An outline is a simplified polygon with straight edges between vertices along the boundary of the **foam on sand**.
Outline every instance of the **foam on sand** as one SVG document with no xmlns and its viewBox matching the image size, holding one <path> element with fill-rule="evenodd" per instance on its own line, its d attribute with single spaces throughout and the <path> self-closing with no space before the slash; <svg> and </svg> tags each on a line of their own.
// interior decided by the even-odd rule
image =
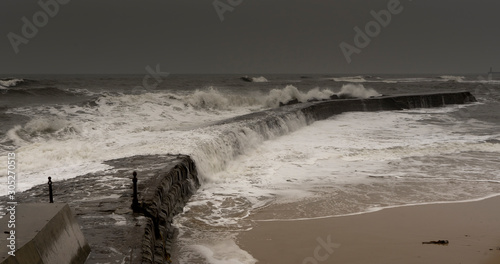
<svg viewBox="0 0 500 264">
<path fill-rule="evenodd" d="M 500 236 L 494 232 L 500 215 L 500 211 L 495 209 L 500 201 L 500 196 L 476 202 L 403 207 L 384 210 L 368 214 L 303 221 L 277 222 L 262 222 L 250 231 L 242 233 L 238 236 L 239 245 L 259 260 L 277 264 L 297 262 L 309 263 L 305 260 L 319 256 L 326 263 L 351 263 L 355 264 L 370 263 L 378 264 L 387 263 L 442 263 L 446 262 L 467 263 L 493 263 L 500 258 L 500 253 L 497 249 Z M 444 248 L 439 245 L 427 245 L 422 243 L 437 240 L 448 240 L 449 244 Z M 291 253 L 282 255 L 274 254 L 282 250 Z M 319 239 L 329 243 L 318 243 Z M 313 254 L 318 251 L 322 254 Z"/>
</svg>

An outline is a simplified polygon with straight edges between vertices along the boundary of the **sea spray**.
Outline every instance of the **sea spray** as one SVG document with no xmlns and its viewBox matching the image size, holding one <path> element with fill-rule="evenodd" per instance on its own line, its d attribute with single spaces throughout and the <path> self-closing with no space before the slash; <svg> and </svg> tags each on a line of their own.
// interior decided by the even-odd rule
<svg viewBox="0 0 500 264">
<path fill-rule="evenodd" d="M 364 99 L 376 96 L 382 95 L 378 93 L 378 92 L 371 88 L 366 88 L 361 84 L 344 84 L 341 89 L 341 91 L 337 94 L 340 96 L 345 96 L 349 97 L 362 98 Z"/>
<path fill-rule="evenodd" d="M 305 93 L 301 92 L 298 88 L 292 85 L 288 85 L 282 89 L 274 89 L 269 92 L 269 95 L 265 99 L 265 106 L 270 107 L 278 107 L 281 103 L 285 104 L 291 101 L 296 99 L 300 102 L 306 102 L 313 99 L 318 100 L 330 99 L 328 98 L 335 93 L 330 90 L 326 89 L 320 90 L 319 88 L 315 88 Z"/>
</svg>

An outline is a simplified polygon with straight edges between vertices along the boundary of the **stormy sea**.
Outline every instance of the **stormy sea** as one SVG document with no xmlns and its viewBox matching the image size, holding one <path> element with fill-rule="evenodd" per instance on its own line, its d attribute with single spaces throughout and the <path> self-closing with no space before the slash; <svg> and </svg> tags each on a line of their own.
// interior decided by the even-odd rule
<svg viewBox="0 0 500 264">
<path fill-rule="evenodd" d="M 266 75 L 257 74 L 248 76 L 232 75 L 175 75 L 146 79 L 140 75 L 52 75 L 0 76 L 0 155 L 6 160 L 0 164 L 0 181 L 7 182 L 7 153 L 15 151 L 18 163 L 17 191 L 21 192 L 46 182 L 48 175 L 57 181 L 107 169 L 104 161 L 137 155 L 187 154 L 196 162 L 201 186 L 174 222 L 178 232 L 175 248 L 179 263 L 255 263 L 255 258 L 239 247 L 235 238 L 238 233 L 251 229 L 256 222 L 247 218 L 263 208 L 277 208 L 262 215 L 259 221 L 308 219 L 364 213 L 384 208 L 420 204 L 476 200 L 500 194 L 500 81 L 476 74 L 464 75 Z M 235 131 L 237 145 L 229 144 L 220 138 L 222 126 L 210 126 L 222 120 L 277 107 L 290 102 L 299 103 L 314 100 L 327 100 L 332 97 L 367 98 L 379 96 L 444 91 L 470 91 L 478 102 L 462 105 L 451 105 L 439 108 L 373 112 L 354 112 L 337 115 L 322 121 L 308 122 L 304 116 L 298 115 L 285 119 L 279 118 L 266 129 L 255 131 L 247 127 L 249 120 L 224 124 L 223 131 Z M 0 197 L 7 194 L 7 184 L 0 184 Z"/>
</svg>

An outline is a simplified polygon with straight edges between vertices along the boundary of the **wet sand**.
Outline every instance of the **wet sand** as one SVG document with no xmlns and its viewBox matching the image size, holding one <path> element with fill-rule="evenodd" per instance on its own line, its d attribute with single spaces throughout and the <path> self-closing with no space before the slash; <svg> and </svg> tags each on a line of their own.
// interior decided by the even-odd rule
<svg viewBox="0 0 500 264">
<path fill-rule="evenodd" d="M 269 222 L 257 221 L 254 228 L 237 236 L 239 247 L 248 252 L 261 263 L 283 264 L 298 263 L 311 264 L 318 263 L 373 264 L 460 263 L 500 264 L 500 196 L 479 201 L 411 206 L 385 209 L 375 212 L 357 215 L 298 221 L 275 221 Z M 426 244 L 421 242 L 448 240 L 448 245 Z"/>
</svg>

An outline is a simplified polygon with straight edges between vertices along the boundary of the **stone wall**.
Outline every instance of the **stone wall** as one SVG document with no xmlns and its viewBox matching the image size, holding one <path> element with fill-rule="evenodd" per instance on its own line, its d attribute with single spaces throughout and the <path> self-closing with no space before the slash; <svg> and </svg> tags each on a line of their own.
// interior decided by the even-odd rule
<svg viewBox="0 0 500 264">
<path fill-rule="evenodd" d="M 170 260 L 171 244 L 175 234 L 175 230 L 172 226 L 172 220 L 174 216 L 182 211 L 185 204 L 199 186 L 196 168 L 194 162 L 187 156 L 179 156 L 178 161 L 171 167 L 164 168 L 153 177 L 139 185 L 140 192 L 138 196 L 139 202 L 139 207 L 137 211 L 144 214 L 147 218 L 144 232 L 144 236 L 142 244 L 142 263 L 161 263 Z"/>
</svg>

